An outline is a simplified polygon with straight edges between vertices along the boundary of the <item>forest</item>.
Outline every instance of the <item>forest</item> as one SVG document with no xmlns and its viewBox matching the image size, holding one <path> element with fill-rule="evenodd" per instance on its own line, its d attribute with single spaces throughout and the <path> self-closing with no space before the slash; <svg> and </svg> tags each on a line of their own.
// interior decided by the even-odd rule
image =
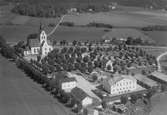
<svg viewBox="0 0 167 115">
<path fill-rule="evenodd" d="M 36 17 L 57 17 L 62 15 L 63 14 L 67 13 L 68 9 L 72 8 L 76 8 L 77 10 L 77 12 L 88 12 L 91 8 L 91 12 L 107 11 L 110 10 L 109 5 L 118 4 L 118 5 L 129 6 L 141 7 L 148 8 L 152 7 L 153 8 L 166 8 L 167 1 L 163 0 L 7 0 L 5 1 L 12 2 L 16 5 L 15 6 L 12 10 L 13 13 L 24 15 Z"/>
</svg>

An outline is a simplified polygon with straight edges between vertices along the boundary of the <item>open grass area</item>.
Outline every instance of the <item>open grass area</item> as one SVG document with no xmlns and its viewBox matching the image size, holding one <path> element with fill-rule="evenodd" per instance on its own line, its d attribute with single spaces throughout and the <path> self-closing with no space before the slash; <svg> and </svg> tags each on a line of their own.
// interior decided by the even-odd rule
<svg viewBox="0 0 167 115">
<path fill-rule="evenodd" d="M 50 95 L 45 91 L 41 87 L 41 86 L 34 82 L 29 78 L 20 70 L 18 69 L 14 63 L 10 62 L 0 55 L 0 115 L 70 115 L 71 112 Z"/>
<path fill-rule="evenodd" d="M 156 40 L 157 45 L 162 45 L 167 46 L 167 31 L 150 31 L 146 32 L 143 32 L 148 36 L 150 36 L 155 42 Z"/>
<path fill-rule="evenodd" d="M 82 41 L 91 40 L 100 40 L 102 37 L 106 32 L 105 33 L 104 29 L 100 28 L 90 28 L 74 27 L 60 27 L 51 37 L 52 39 L 61 40 L 73 41 L 74 40 Z"/>
<path fill-rule="evenodd" d="M 164 93 L 156 94 L 156 95 L 152 97 L 151 102 L 152 100 L 152 107 L 153 105 L 152 110 L 150 114 L 151 115 L 165 115 L 167 112 L 167 94 L 165 91 Z"/>
<path fill-rule="evenodd" d="M 94 22 L 108 24 L 118 27 L 126 29 L 126 32 L 124 31 L 113 30 L 109 35 L 118 37 L 121 35 L 124 37 L 136 35 L 134 36 L 140 36 L 144 39 L 148 39 L 151 38 L 154 42 L 155 40 L 158 45 L 167 45 L 165 41 L 166 41 L 166 31 L 147 32 L 143 32 L 143 33 L 139 30 L 132 30 L 135 28 L 143 27 L 151 25 L 166 25 L 167 23 L 167 13 L 163 11 L 153 10 L 145 10 L 141 8 L 123 8 L 115 11 L 95 13 L 91 13 L 73 14 L 69 15 L 64 18 L 64 22 L 74 22 L 76 26 L 77 25 L 85 25 Z M 52 28 L 50 27 L 46 27 L 50 24 L 57 24 L 58 20 L 60 20 L 60 18 L 38 18 L 26 16 L 22 16 L 10 13 L 7 7 L 8 6 L 4 6 L 3 11 L 7 11 L 1 16 L 0 25 L 0 35 L 5 36 L 3 37 L 11 42 L 16 42 L 20 40 L 26 40 L 27 35 L 31 33 L 38 32 L 38 28 L 41 21 L 45 26 L 48 34 L 50 32 Z M 54 34 L 52 37 L 55 39 L 60 40 L 65 39 L 70 41 L 73 40 L 92 40 L 101 39 L 104 34 L 105 34 L 104 29 L 90 28 L 80 28 L 76 27 L 70 28 L 64 27 L 60 27 Z M 127 28 L 132 28 L 129 32 Z M 126 9 L 125 11 L 122 9 Z"/>
<path fill-rule="evenodd" d="M 120 38 L 124 38 L 131 37 L 136 39 L 137 38 L 141 38 L 143 40 L 147 40 L 153 42 L 153 40 L 148 36 L 141 32 L 140 30 L 127 28 L 117 28 L 115 29 L 116 28 L 112 29 L 113 30 L 107 33 L 102 37 L 107 38 L 116 38 L 116 37 Z"/>
</svg>

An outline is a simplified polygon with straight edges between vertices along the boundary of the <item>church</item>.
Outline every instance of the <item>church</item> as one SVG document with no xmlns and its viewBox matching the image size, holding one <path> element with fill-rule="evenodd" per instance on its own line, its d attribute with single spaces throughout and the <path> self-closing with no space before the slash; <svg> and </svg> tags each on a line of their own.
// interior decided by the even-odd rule
<svg viewBox="0 0 167 115">
<path fill-rule="evenodd" d="M 27 38 L 27 42 L 26 49 L 24 52 L 24 56 L 26 57 L 27 56 L 40 56 L 42 58 L 48 55 L 49 52 L 53 50 L 52 44 L 50 42 L 47 38 L 47 35 L 43 29 L 42 32 L 40 27 L 40 31 L 39 35 L 38 35 L 35 37 L 31 37 Z"/>
</svg>

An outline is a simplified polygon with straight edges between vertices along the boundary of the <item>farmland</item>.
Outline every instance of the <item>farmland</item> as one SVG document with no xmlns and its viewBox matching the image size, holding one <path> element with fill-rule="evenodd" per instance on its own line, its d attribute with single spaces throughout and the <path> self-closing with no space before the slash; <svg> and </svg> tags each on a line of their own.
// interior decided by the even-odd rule
<svg viewBox="0 0 167 115">
<path fill-rule="evenodd" d="M 147 13 L 142 13 L 144 12 L 141 8 L 134 11 L 127 10 L 125 11 L 120 10 L 116 11 L 112 11 L 103 13 L 85 13 L 77 15 L 78 14 L 72 14 L 65 17 L 64 22 L 74 22 L 76 26 L 77 25 L 85 25 L 90 23 L 91 22 L 103 23 L 112 25 L 116 27 L 123 28 L 125 29 L 128 28 L 132 29 L 136 27 L 142 27 L 150 25 L 162 25 L 166 24 L 167 20 L 166 19 L 166 12 L 156 11 L 153 14 L 153 11 L 145 11 Z M 52 27 L 48 27 L 49 24 L 55 24 L 58 22 L 59 18 L 38 18 L 26 16 L 21 16 L 13 14 L 8 12 L 7 14 L 2 16 L 0 22 L 0 35 L 4 36 L 4 38 L 11 42 L 15 42 L 19 40 L 25 40 L 27 35 L 31 33 L 38 32 L 38 30 L 40 22 L 42 22 L 45 26 L 47 33 L 52 29 Z M 59 28 L 54 34 L 52 37 L 57 39 L 60 40 L 64 39 L 71 40 L 78 40 L 97 39 L 101 39 L 104 34 L 105 36 L 104 27 L 103 29 L 95 28 L 89 28 L 73 27 L 69 28 L 65 27 L 59 27 Z M 150 32 L 142 33 L 142 32 L 138 30 L 134 30 L 136 34 L 136 32 L 147 38 L 150 38 L 160 44 L 163 43 L 161 39 L 165 38 L 165 30 L 162 35 L 160 31 L 160 34 L 155 35 L 154 32 Z M 130 35 L 134 33 L 130 33 L 129 37 Z M 119 32 L 121 34 L 119 30 L 117 33 Z"/>
<path fill-rule="evenodd" d="M 69 110 L 68 110 L 55 99 L 54 99 L 37 84 L 27 77 L 26 76 L 21 70 L 17 69 L 15 65 L 2 57 L 1 55 L 0 58 L 0 105 L 0 114 L 3 115 L 50 115 L 68 115 L 70 114 Z"/>
<path fill-rule="evenodd" d="M 167 111 L 167 100 L 166 102 L 167 98 L 167 93 L 166 92 L 164 93 L 158 94 L 154 96 L 153 96 L 151 100 L 152 100 L 152 103 L 153 107 L 151 108 L 153 108 L 150 114 L 151 115 L 165 115 Z"/>
<path fill-rule="evenodd" d="M 157 45 L 167 45 L 167 38 L 166 40 L 167 35 L 167 31 L 148 31 L 150 32 L 145 32 L 146 35 L 151 37 L 153 39 L 157 41 Z"/>
</svg>

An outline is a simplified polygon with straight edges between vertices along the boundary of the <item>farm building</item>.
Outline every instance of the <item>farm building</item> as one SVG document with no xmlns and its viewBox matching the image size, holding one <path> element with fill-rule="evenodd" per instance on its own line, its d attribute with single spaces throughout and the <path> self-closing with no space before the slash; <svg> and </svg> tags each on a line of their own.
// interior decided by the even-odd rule
<svg viewBox="0 0 167 115">
<path fill-rule="evenodd" d="M 167 75 L 164 74 L 160 72 L 153 72 L 152 74 L 147 77 L 153 80 L 163 84 L 167 84 Z"/>
<path fill-rule="evenodd" d="M 69 78 L 65 73 L 56 73 L 55 76 L 56 83 L 58 87 L 66 92 L 71 92 L 71 90 L 77 86 L 77 82 L 75 78 L 73 77 Z"/>
<path fill-rule="evenodd" d="M 93 103 L 93 99 L 89 96 L 88 95 L 87 93 L 86 93 L 81 89 L 77 87 L 75 87 L 75 88 L 71 90 L 71 94 L 76 102 L 78 103 L 76 104 L 83 105 L 81 106 L 85 107 L 92 104 Z"/>
<path fill-rule="evenodd" d="M 146 76 L 139 74 L 135 74 L 137 75 L 133 76 L 137 81 L 138 84 L 147 89 L 154 88 L 158 87 L 157 81 L 156 83 L 155 81 L 151 79 Z"/>
</svg>

